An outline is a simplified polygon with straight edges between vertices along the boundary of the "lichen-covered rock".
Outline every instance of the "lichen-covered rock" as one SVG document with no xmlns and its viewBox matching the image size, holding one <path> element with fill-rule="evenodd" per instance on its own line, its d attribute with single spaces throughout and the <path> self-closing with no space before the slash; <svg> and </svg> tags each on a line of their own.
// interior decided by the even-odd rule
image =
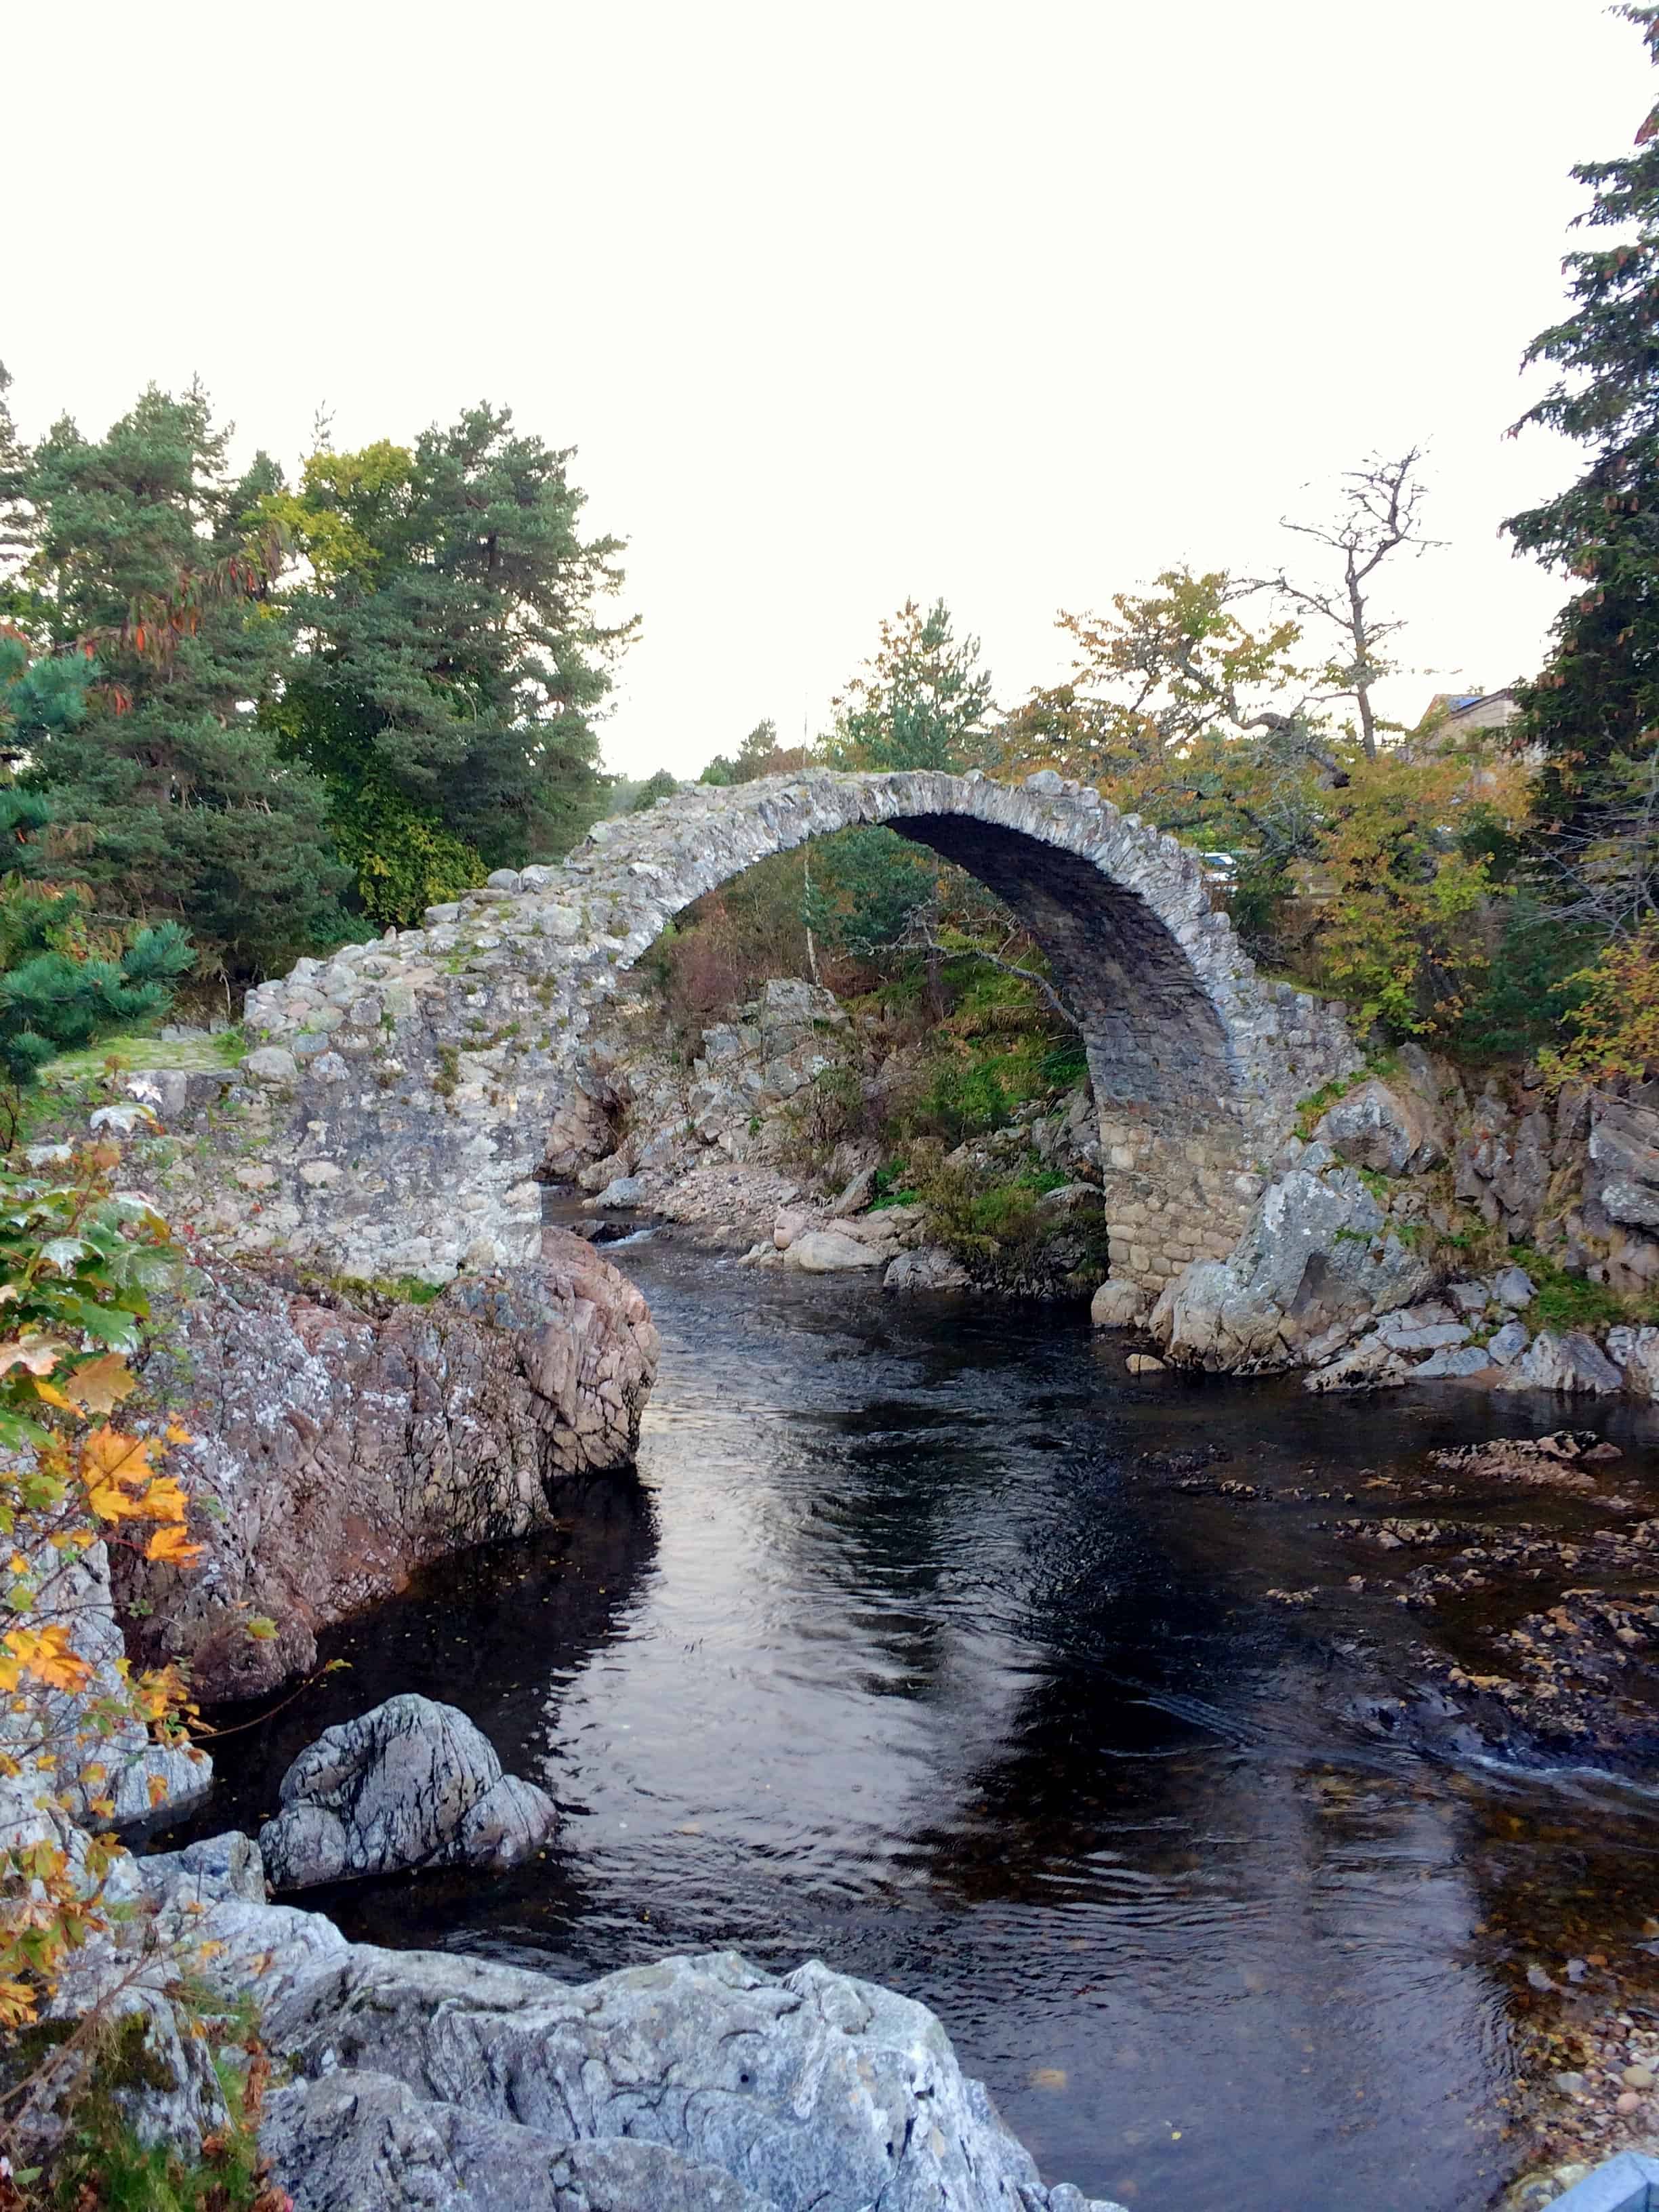
<svg viewBox="0 0 1659 2212">
<path fill-rule="evenodd" d="M 260 2148 L 291 2195 L 296 2212 L 774 2212 L 774 2207 L 727 2173 L 664 2144 L 615 2136 L 594 2142 L 571 2141 L 441 2100 L 422 2099 L 392 2075 L 353 2069 L 289 2086 L 268 2098 L 260 2134 Z"/>
<path fill-rule="evenodd" d="M 1349 1091 L 1327 1110 L 1317 1127 L 1316 1136 L 1351 1164 L 1391 1175 L 1418 1173 L 1440 1164 L 1448 1156 L 1450 1137 L 1437 1104 L 1403 1081 L 1393 1084 L 1374 1078 Z"/>
<path fill-rule="evenodd" d="M 913 1251 L 900 1252 L 889 1262 L 883 1278 L 884 1288 L 899 1292 L 914 1293 L 966 1288 L 970 1279 L 966 1270 L 951 1252 L 939 1246 L 923 1246 Z"/>
<path fill-rule="evenodd" d="M 51 1761 L 47 1784 L 76 1818 L 90 1820 L 122 1827 L 185 1809 L 205 1795 L 213 1780 L 212 1759 L 201 1749 L 156 1743 L 137 1717 L 112 1723 L 108 1716 L 120 1700 L 125 1650 L 112 1595 L 109 1551 L 101 1541 L 74 1559 L 55 1558 L 42 1577 L 37 1616 L 41 1626 L 64 1627 L 70 1650 L 92 1669 L 87 1686 L 77 1691 L 47 1690 L 30 1682 L 25 1695 L 0 1702 L 0 1760 L 32 1776 L 42 1757 Z"/>
<path fill-rule="evenodd" d="M 1561 1334 L 1541 1331 L 1524 1354 L 1505 1367 L 1495 1376 L 1493 1387 L 1503 1389 L 1545 1389 L 1560 1393 L 1610 1395 L 1623 1389 L 1625 1378 L 1620 1368 L 1609 1360 L 1592 1339 L 1580 1331 Z"/>
<path fill-rule="evenodd" d="M 1408 1305 L 1431 1285 L 1437 1273 L 1432 1261 L 1400 1242 L 1380 1206 L 1353 1169 L 1296 1166 L 1269 1186 L 1258 1201 L 1232 1254 L 1225 1261 L 1194 1261 L 1164 1291 L 1151 1316 L 1147 1328 L 1177 1363 L 1247 1372 L 1299 1364 L 1304 1347 L 1339 1322 Z"/>
<path fill-rule="evenodd" d="M 267 2098 L 260 2145 L 299 2212 L 1121 2212 L 1062 2184 L 1048 2189 L 980 2084 L 964 2077 L 939 2021 L 921 2003 L 811 1962 L 779 1978 L 730 1954 L 668 1960 L 578 1985 L 465 1955 L 350 1947 L 326 1917 L 257 1899 L 258 1852 L 246 1837 L 227 1836 L 139 1863 L 118 1854 L 110 1883 L 135 1911 L 71 1955 L 52 2014 L 71 2020 L 99 2002 L 125 2016 L 136 2086 L 119 2089 L 118 2106 L 144 2143 L 171 2142 L 189 2157 L 228 2115 L 210 2052 L 173 2002 L 181 1969 L 190 1972 L 207 2003 L 252 2002 L 281 2084 Z M 72 2045 L 44 2115 L 79 2070 Z M 72 1832 L 70 1859 L 88 1838 Z"/>
<path fill-rule="evenodd" d="M 352 1877 L 458 1863 L 502 1869 L 521 1863 L 554 1833 L 557 1810 L 544 1791 L 516 1777 L 505 1776 L 493 1747 L 464 1713 L 422 1697 L 405 1693 L 327 1731 L 291 1765 L 280 1786 L 282 1811 L 260 1830 L 259 1851 L 270 1881 L 278 1889 L 301 1888 Z"/>
<path fill-rule="evenodd" d="M 1659 1400 L 1659 1328 L 1615 1328 L 1608 1333 L 1607 1346 L 1608 1356 L 1621 1368 L 1626 1391 L 1634 1397 L 1652 1401 Z"/>
<path fill-rule="evenodd" d="M 133 1861 L 136 1875 L 144 1893 L 159 1905 L 185 1906 L 238 1899 L 263 1905 L 268 1894 L 261 1852 L 252 1839 L 240 1832 L 231 1831 L 191 1844 L 177 1850 L 144 1855 Z"/>
<path fill-rule="evenodd" d="M 574 1477 L 631 1463 L 659 1345 L 641 1294 L 581 1239 L 548 1231 L 541 1265 L 459 1281 L 432 1304 L 392 1304 L 377 1316 L 232 1267 L 198 1275 L 167 1318 L 145 1369 L 146 1381 L 180 1416 L 196 1440 L 179 1454 L 196 1503 L 191 1532 L 206 1554 L 188 1573 L 123 1555 L 116 1576 L 131 1648 L 146 1661 L 186 1660 L 198 1698 L 210 1701 L 260 1693 L 314 1663 L 316 1631 L 402 1586 L 416 1566 L 476 1544 L 520 1537 L 552 1520 L 559 1486 Z"/>
<path fill-rule="evenodd" d="M 606 2212 L 664 2212 L 681 2201 L 672 2192 L 701 2166 L 738 2183 L 768 2212 L 1091 2212 L 1075 2190 L 1043 2188 L 1030 2155 L 1003 2126 L 983 2087 L 963 2077 L 942 2027 L 925 2008 L 878 1985 L 836 1975 L 816 1961 L 776 1978 L 731 1953 L 659 1961 L 573 1988 L 543 1975 L 453 1955 L 355 1948 L 265 2013 L 264 2036 L 307 2083 L 368 2075 L 404 2084 L 416 2110 L 378 2087 L 366 2100 L 372 2133 L 384 2141 L 389 2118 L 423 2165 L 443 2171 L 430 2141 L 444 2144 L 463 2185 L 508 2148 L 531 2162 L 527 2190 L 553 2143 L 657 2146 L 672 2157 L 609 2169 Z M 303 2209 L 340 2206 L 333 2142 L 346 2114 L 322 2100 L 307 2130 L 308 2092 L 279 2106 L 268 2143 L 278 2178 Z M 406 2204 L 396 2157 L 353 2162 L 356 2212 L 402 2212 Z M 550 2199 L 482 2191 L 444 2201 L 509 2212 Z M 527 2134 L 509 2139 L 466 2132 L 478 2122 L 509 2123 Z M 750 2212 L 744 2197 L 713 2194 L 690 2203 Z M 317 2197 L 307 2194 L 313 2155 L 323 2168 Z M 471 2123 L 456 2122 L 436 2106 L 460 2107 Z"/>
</svg>

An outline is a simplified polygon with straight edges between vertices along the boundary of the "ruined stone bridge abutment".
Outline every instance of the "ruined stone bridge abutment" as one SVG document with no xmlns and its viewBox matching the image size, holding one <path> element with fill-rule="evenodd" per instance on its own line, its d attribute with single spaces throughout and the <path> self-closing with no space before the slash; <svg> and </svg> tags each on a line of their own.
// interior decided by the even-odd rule
<svg viewBox="0 0 1659 2212">
<path fill-rule="evenodd" d="M 1046 952 L 1060 990 L 1082 1024 L 1098 1114 L 1114 1271 L 1154 1291 L 1190 1260 L 1227 1253 L 1303 1097 L 1358 1060 L 1339 1010 L 1257 975 L 1226 917 L 1212 908 L 1197 857 L 1174 840 L 1048 772 L 1016 787 L 933 773 L 866 775 L 818 772 L 725 788 L 687 785 L 644 814 L 603 821 L 562 866 L 502 872 L 454 904 L 428 909 L 426 926 L 311 962 L 250 994 L 245 1016 L 256 1048 L 245 1064 L 276 1109 L 270 1158 L 279 1182 L 238 1243 L 276 1243 L 346 1274 L 428 1276 L 532 1256 L 539 1231 L 538 1169 L 553 1127 L 584 1078 L 584 1040 L 627 971 L 685 906 L 768 856 L 856 824 L 885 823 L 963 866 L 1010 904 Z"/>
</svg>

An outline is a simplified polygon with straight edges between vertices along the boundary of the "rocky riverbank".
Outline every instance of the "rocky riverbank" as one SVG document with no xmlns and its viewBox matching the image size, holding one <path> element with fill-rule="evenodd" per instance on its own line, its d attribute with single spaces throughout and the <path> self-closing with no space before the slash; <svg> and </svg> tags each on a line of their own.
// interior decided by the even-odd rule
<svg viewBox="0 0 1659 2212">
<path fill-rule="evenodd" d="M 143 1377 L 149 1395 L 191 1433 L 179 1452 L 192 1499 L 191 1534 L 204 1556 L 186 1572 L 124 1553 L 116 1578 L 132 1656 L 146 1663 L 182 1660 L 202 1702 L 259 1695 L 315 1664 L 317 1631 L 402 1586 L 417 1566 L 475 1545 L 519 1538 L 549 1524 L 580 1479 L 631 1466 L 659 1348 L 641 1293 L 583 1240 L 550 1230 L 540 1265 L 465 1277 L 423 1304 L 301 1280 L 270 1261 L 259 1273 L 205 1255 L 161 1305 Z"/>
<path fill-rule="evenodd" d="M 122 2069 L 103 2092 L 141 2144 L 173 2148 L 192 2164 L 229 2124 L 228 2083 L 259 2067 L 259 2152 L 296 2212 L 856 2212 L 877 2201 L 903 2212 L 949 2204 L 963 2212 L 1121 2212 L 1066 2185 L 1048 2188 L 979 2083 L 963 2076 L 940 2022 L 920 2003 L 811 1961 L 781 1977 L 762 1972 L 732 1952 L 657 1961 L 580 1985 L 462 1955 L 350 1945 L 325 1917 L 268 1903 L 258 1846 L 233 1833 L 173 1854 L 118 1863 L 109 1881 L 128 1917 L 79 1953 L 52 2008 L 66 2022 L 102 2001 L 125 2027 Z M 33 2141 L 49 2151 L 58 2126 L 48 2082 L 33 2116 Z M 27 1811 L 0 1803 L 0 1835 L 14 1840 L 30 1830 Z M 188 2002 L 172 1993 L 186 1971 L 195 1987 Z"/>
<path fill-rule="evenodd" d="M 1305 1367 L 1313 1389 L 1374 1389 L 1417 1381 L 1457 1380 L 1495 1389 L 1652 1398 L 1659 1388 L 1659 1103 L 1652 1085 L 1613 1097 L 1571 1086 L 1550 1093 L 1537 1070 L 1524 1070 L 1512 1088 L 1495 1076 L 1476 1089 L 1444 1062 L 1407 1045 L 1378 1073 L 1307 1101 L 1302 1134 L 1290 1139 L 1228 1260 L 1196 1262 L 1178 1275 L 1149 1312 L 1129 1298 L 1100 1317 L 1141 1324 L 1170 1364 L 1245 1373 Z"/>
</svg>

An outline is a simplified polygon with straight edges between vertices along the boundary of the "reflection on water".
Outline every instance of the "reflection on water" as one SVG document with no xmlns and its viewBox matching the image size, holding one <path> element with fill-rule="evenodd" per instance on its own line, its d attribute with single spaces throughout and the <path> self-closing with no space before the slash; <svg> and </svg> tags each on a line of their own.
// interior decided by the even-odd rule
<svg viewBox="0 0 1659 2212">
<path fill-rule="evenodd" d="M 566 1822 L 545 1857 L 509 1875 L 425 1875 L 320 1894 L 353 1936 L 474 1948 L 580 1978 L 665 1951 L 736 1946 L 776 1969 L 812 1954 L 929 2002 L 1051 2178 L 1121 2197 L 1139 2212 L 1468 2210 L 1507 2170 L 1492 2101 L 1507 2069 L 1508 1989 L 1483 1938 L 1504 1886 L 1538 1881 L 1523 1838 L 1543 1811 L 1646 1880 L 1653 1828 L 1619 1791 L 1466 1773 L 1376 1736 L 1364 1715 L 1408 1671 L 1425 1617 L 1346 1595 L 1345 1557 L 1318 1501 L 1258 1506 L 1184 1492 L 1140 1455 L 1223 1446 L 1248 1480 L 1328 1487 L 1464 1437 L 1537 1426 L 1537 1409 L 1441 1391 L 1345 1405 L 1283 1389 L 1130 1378 L 1077 1316 L 1000 1306 L 901 1306 L 862 1285 L 754 1272 L 652 1242 L 612 1252 L 647 1290 L 665 1340 L 635 1492 L 606 1486 L 574 1504 L 571 1526 L 539 1546 L 451 1565 L 330 1644 L 353 1668 L 255 1735 L 228 1741 L 210 1826 L 268 1813 L 285 1764 L 324 1724 L 405 1688 L 465 1706 L 519 1770 L 549 1782 Z M 1305 1613 L 1267 1595 L 1316 1583 L 1335 1598 Z"/>
</svg>

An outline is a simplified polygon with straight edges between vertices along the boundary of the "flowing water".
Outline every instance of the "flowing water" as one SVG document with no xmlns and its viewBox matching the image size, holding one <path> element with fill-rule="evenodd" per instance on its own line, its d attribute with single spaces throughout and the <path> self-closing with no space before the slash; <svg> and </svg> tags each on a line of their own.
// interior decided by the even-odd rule
<svg viewBox="0 0 1659 2212">
<path fill-rule="evenodd" d="M 655 1237 L 611 1249 L 650 1297 L 665 1345 L 632 1488 L 606 1484 L 572 1501 L 569 1525 L 533 1545 L 450 1563 L 325 1644 L 351 1663 L 270 1723 L 225 1741 L 208 1828 L 268 1814 L 285 1765 L 325 1724 L 405 1688 L 460 1704 L 516 1770 L 548 1783 L 566 1817 L 545 1856 L 506 1876 L 423 1873 L 317 1894 L 355 1937 L 471 1949 L 580 1978 L 665 1953 L 733 1946 L 778 1972 L 813 1955 L 926 2000 L 1052 2179 L 1121 2198 L 1138 2212 L 1464 2212 L 1486 2203 L 1516 2160 L 1498 2131 L 1526 1946 L 1659 1908 L 1659 1825 L 1638 1790 L 1591 1774 L 1521 1771 L 1390 1736 L 1386 1705 L 1437 1620 L 1346 1586 L 1356 1563 L 1329 1498 L 1449 1441 L 1553 1426 L 1562 1409 L 1432 1388 L 1362 1401 L 1314 1400 L 1296 1388 L 1125 1375 L 1121 1346 L 1094 1341 L 1081 1314 L 971 1301 L 896 1302 L 862 1280 L 755 1272 Z M 1632 1474 L 1659 1474 L 1652 1420 L 1627 1412 L 1597 1420 L 1624 1442 Z M 1176 1479 L 1217 1447 L 1216 1474 L 1280 1492 L 1253 1502 Z M 1578 1509 L 1528 1497 L 1529 1518 Z"/>
</svg>

